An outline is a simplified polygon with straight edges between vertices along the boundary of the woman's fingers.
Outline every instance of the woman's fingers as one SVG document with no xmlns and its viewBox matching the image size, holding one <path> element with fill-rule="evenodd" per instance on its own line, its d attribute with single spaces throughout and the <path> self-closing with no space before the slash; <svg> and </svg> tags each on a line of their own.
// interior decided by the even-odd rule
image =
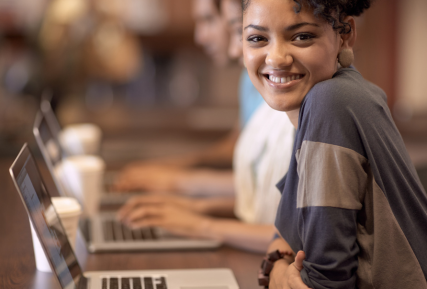
<svg viewBox="0 0 427 289">
<path fill-rule="evenodd" d="M 148 194 L 146 195 L 138 196 L 128 200 L 126 204 L 121 207 L 117 213 L 117 219 L 122 221 L 129 218 L 129 215 L 134 211 L 152 206 L 158 206 L 168 207 L 169 212 L 171 208 L 178 207 L 183 209 L 193 211 L 194 202 L 192 201 L 190 202 L 187 198 L 173 195 L 168 195 Z"/>
<path fill-rule="evenodd" d="M 140 207 L 130 212 L 123 221 L 130 224 L 142 219 L 146 219 L 155 217 L 160 218 L 164 215 L 164 212 L 161 206 L 143 206 L 145 207 Z"/>
<path fill-rule="evenodd" d="M 163 227 L 163 224 L 164 222 L 162 218 L 153 216 L 153 217 L 139 219 L 127 224 L 131 229 L 136 229 L 146 227 Z"/>
<path fill-rule="evenodd" d="M 303 262 L 305 258 L 305 252 L 300 250 L 297 254 L 294 261 L 293 266 L 295 268 L 291 268 L 291 272 L 289 280 L 290 288 L 295 289 L 309 289 L 309 287 L 304 283 L 303 282 L 301 277 L 300 272 L 303 268 Z"/>
<path fill-rule="evenodd" d="M 139 195 L 138 197 L 134 197 L 130 199 L 118 210 L 117 214 L 117 218 L 120 220 L 124 219 L 127 215 L 137 207 L 141 202 Z"/>
<path fill-rule="evenodd" d="M 303 261 L 305 258 L 305 252 L 303 251 L 298 251 L 297 256 L 296 254 L 294 265 L 297 269 L 299 271 L 301 271 L 303 268 Z"/>
</svg>

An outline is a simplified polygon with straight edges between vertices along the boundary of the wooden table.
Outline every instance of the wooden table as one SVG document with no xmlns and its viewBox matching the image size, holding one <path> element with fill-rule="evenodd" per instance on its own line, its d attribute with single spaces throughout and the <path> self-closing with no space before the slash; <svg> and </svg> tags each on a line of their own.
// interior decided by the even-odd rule
<svg viewBox="0 0 427 289">
<path fill-rule="evenodd" d="M 226 246 L 210 251 L 185 251 L 114 253 L 89 254 L 82 240 L 78 238 L 76 246 L 76 254 L 83 271 L 99 270 L 156 269 L 210 268 L 227 267 L 233 270 L 241 289 L 259 289 L 256 278 L 262 255 L 242 251 Z M 52 273 L 43 273 L 36 270 L 33 251 L 29 221 L 24 207 L 19 196 L 15 190 L 8 171 L 14 159 L 0 159 L 0 166 L 0 289 L 19 288 L 19 289 L 34 288 L 41 289 L 60 288 L 58 281 Z"/>
</svg>

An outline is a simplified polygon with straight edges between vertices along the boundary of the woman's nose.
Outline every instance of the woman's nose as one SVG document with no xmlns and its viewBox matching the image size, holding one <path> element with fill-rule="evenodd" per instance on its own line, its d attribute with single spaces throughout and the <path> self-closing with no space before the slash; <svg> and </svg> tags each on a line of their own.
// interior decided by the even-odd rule
<svg viewBox="0 0 427 289">
<path fill-rule="evenodd" d="M 196 44 L 203 47 L 204 46 L 205 46 L 207 41 L 206 40 L 208 37 L 209 32 L 208 32 L 205 24 L 203 23 L 196 23 L 194 33 L 194 40 Z"/>
<path fill-rule="evenodd" d="M 293 58 L 291 54 L 289 53 L 289 49 L 287 49 L 285 44 L 276 42 L 271 44 L 266 59 L 266 64 L 272 67 L 276 68 L 280 68 L 290 66 L 293 62 Z"/>
<path fill-rule="evenodd" d="M 229 45 L 228 52 L 230 58 L 233 59 L 240 59 L 243 55 L 242 46 L 241 42 L 237 42 L 236 40 L 232 40 Z"/>
</svg>

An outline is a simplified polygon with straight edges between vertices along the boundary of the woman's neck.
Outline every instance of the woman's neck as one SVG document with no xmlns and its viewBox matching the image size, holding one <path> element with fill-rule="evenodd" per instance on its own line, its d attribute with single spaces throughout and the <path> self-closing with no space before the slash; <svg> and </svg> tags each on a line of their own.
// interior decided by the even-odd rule
<svg viewBox="0 0 427 289">
<path fill-rule="evenodd" d="M 298 109 L 286 112 L 291 122 L 295 128 L 296 129 L 298 129 L 298 123 L 300 108 L 298 108 Z"/>
</svg>

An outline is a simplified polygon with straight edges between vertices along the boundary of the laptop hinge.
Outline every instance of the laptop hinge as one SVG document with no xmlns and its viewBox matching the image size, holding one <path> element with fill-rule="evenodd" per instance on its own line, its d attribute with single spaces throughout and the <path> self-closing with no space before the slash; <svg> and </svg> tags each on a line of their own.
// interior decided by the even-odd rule
<svg viewBox="0 0 427 289">
<path fill-rule="evenodd" d="M 82 234 L 88 245 L 91 241 L 91 224 L 90 219 L 81 219 L 79 222 L 79 226 Z"/>
<path fill-rule="evenodd" d="M 88 282 L 88 278 L 87 278 L 84 276 L 82 274 L 77 285 L 76 289 L 87 289 Z"/>
</svg>

